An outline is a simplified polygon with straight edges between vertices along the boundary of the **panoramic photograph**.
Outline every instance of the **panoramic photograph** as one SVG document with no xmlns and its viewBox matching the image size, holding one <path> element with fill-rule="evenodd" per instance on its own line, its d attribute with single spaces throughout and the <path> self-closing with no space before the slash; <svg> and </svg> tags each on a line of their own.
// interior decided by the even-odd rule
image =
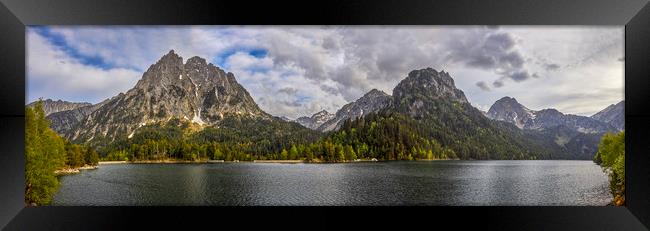
<svg viewBox="0 0 650 231">
<path fill-rule="evenodd" d="M 624 26 L 470 26 L 28 26 L 26 30 L 25 175 L 25 205 L 30 206 L 375 206 L 414 205 L 437 206 L 625 206 Z"/>
</svg>

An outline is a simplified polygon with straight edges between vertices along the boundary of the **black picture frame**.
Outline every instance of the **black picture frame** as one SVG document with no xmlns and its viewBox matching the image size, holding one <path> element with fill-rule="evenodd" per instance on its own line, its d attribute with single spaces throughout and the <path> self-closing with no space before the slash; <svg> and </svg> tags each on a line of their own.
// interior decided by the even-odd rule
<svg viewBox="0 0 650 231">
<path fill-rule="evenodd" d="M 163 1 L 149 0 L 127 1 L 75 0 L 0 0 L 0 143 L 2 148 L 0 152 L 0 226 L 7 230 L 39 230 L 43 229 L 68 230 L 127 229 L 139 226 L 150 228 L 190 227 L 198 224 L 221 228 L 223 224 L 233 224 L 247 228 L 251 226 L 281 228 L 289 226 L 300 228 L 321 227 L 340 227 L 340 221 L 346 221 L 362 227 L 396 225 L 402 229 L 412 226 L 439 228 L 451 224 L 455 228 L 478 227 L 500 230 L 647 230 L 650 224 L 650 140 L 650 86 L 650 5 L 647 0 L 508 0 L 488 1 L 462 0 L 426 1 L 422 0 L 382 1 L 261 1 Z M 24 207 L 24 121 L 26 57 L 25 25 L 349 25 L 364 25 L 625 25 L 625 41 L 626 159 L 626 207 L 582 207 L 575 206 L 519 207 L 310 207 L 79 207 L 58 206 Z"/>
</svg>

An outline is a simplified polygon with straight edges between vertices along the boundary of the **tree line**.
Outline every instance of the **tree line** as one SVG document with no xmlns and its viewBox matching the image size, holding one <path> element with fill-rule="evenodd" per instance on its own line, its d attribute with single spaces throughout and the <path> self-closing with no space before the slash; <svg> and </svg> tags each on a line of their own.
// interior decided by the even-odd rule
<svg viewBox="0 0 650 231">
<path fill-rule="evenodd" d="M 372 114 L 356 120 L 346 120 L 338 131 L 318 135 L 313 131 L 301 131 L 285 122 L 268 121 L 261 125 L 259 121 L 226 121 L 217 128 L 206 128 L 193 134 L 190 123 L 173 120 L 166 124 L 147 125 L 139 129 L 132 137 L 119 139 L 101 150 L 105 160 L 167 160 L 174 159 L 194 161 L 201 160 L 249 161 L 254 160 L 302 160 L 309 161 L 342 162 L 361 159 L 396 160 L 438 159 L 457 159 L 458 157 L 453 149 L 447 148 L 435 139 L 427 138 L 422 132 L 417 130 L 417 123 L 399 114 L 388 116 Z M 305 134 L 295 134 L 297 130 Z"/>
</svg>

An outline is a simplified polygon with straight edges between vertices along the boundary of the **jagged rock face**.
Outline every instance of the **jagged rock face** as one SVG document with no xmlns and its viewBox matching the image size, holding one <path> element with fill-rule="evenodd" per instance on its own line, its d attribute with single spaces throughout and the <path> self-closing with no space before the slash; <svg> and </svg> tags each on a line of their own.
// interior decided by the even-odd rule
<svg viewBox="0 0 650 231">
<path fill-rule="evenodd" d="M 393 90 L 393 96 L 396 102 L 400 102 L 405 98 L 416 95 L 421 98 L 429 100 L 442 99 L 446 99 L 463 103 L 468 103 L 467 99 L 462 91 L 456 88 L 454 81 L 449 74 L 443 71 L 439 72 L 431 68 L 411 71 L 406 78 L 399 83 Z"/>
<path fill-rule="evenodd" d="M 71 102 L 59 100 L 55 101 L 48 99 L 47 100 L 43 100 L 43 109 L 45 113 L 45 117 L 53 113 L 64 111 L 71 110 L 78 108 L 92 105 L 91 103 L 83 102 L 79 103 L 75 102 Z M 27 105 L 28 107 L 32 107 L 34 106 L 36 102 L 33 102 Z"/>
<path fill-rule="evenodd" d="M 147 124 L 167 121 L 176 118 L 188 120 L 203 126 L 214 125 L 227 116 L 238 116 L 254 118 L 272 118 L 260 109 L 249 94 L 236 80 L 232 73 L 227 73 L 212 64 L 208 64 L 205 59 L 198 57 L 192 57 L 183 64 L 183 59 L 172 51 L 161 58 L 156 64 L 150 66 L 134 88 L 111 99 L 80 122 L 77 127 L 66 134 L 67 138 L 74 140 L 88 141 L 97 136 L 104 136 L 113 139 L 118 136 L 126 134 L 133 134 L 136 129 Z"/>
<path fill-rule="evenodd" d="M 350 118 L 355 119 L 388 107 L 397 106 L 401 108 L 406 108 L 407 113 L 415 118 L 421 117 L 425 114 L 431 112 L 428 108 L 430 102 L 438 100 L 462 103 L 468 103 L 467 99 L 462 91 L 456 88 L 454 81 L 449 74 L 443 71 L 439 72 L 431 68 L 411 71 L 406 78 L 399 83 L 393 90 L 393 97 L 381 91 L 374 89 L 356 101 L 348 104 L 343 107 L 336 113 L 335 117 L 324 123 L 317 130 L 325 132 L 339 129 L 345 120 Z"/>
<path fill-rule="evenodd" d="M 320 111 L 314 114 L 310 117 L 306 117 L 306 116 L 298 118 L 294 121 L 304 126 L 313 130 L 315 130 L 319 127 L 324 123 L 330 120 L 335 117 L 335 114 L 331 114 L 325 110 Z"/>
<path fill-rule="evenodd" d="M 533 119 L 535 118 L 533 111 L 527 108 L 516 101 L 516 99 L 509 97 L 503 97 L 495 102 L 490 108 L 487 113 L 486 117 L 496 120 L 503 121 L 511 123 L 522 129 Z"/>
<path fill-rule="evenodd" d="M 376 89 L 373 89 L 357 100 L 353 102 L 347 104 L 337 111 L 334 117 L 320 125 L 317 130 L 325 132 L 339 129 L 342 124 L 348 119 L 355 119 L 380 110 L 389 106 L 392 101 L 392 97 L 384 92 Z"/>
<path fill-rule="evenodd" d="M 596 120 L 588 117 L 568 114 L 564 114 L 554 109 L 546 109 L 535 112 L 536 117 L 533 121 L 528 127 L 528 129 L 543 129 L 560 125 L 563 125 L 582 133 L 586 133 L 593 134 L 616 130 L 613 126 Z"/>
<path fill-rule="evenodd" d="M 616 131 L 616 128 L 610 125 L 588 117 L 561 113 L 555 109 L 545 109 L 538 111 L 531 110 L 520 104 L 514 98 L 504 97 L 493 104 L 488 112 L 488 117 L 495 120 L 499 120 L 511 123 L 522 129 L 535 130 L 542 130 L 559 126 L 565 126 L 573 130 L 583 133 L 595 134 L 610 131 Z"/>
<path fill-rule="evenodd" d="M 623 131 L 625 128 L 625 101 L 622 101 L 614 105 L 614 103 L 601 111 L 591 116 L 591 118 L 595 119 L 602 122 L 607 123 L 611 125 L 620 131 Z"/>
<path fill-rule="evenodd" d="M 76 126 L 82 120 L 110 100 L 107 99 L 97 104 L 80 107 L 70 110 L 62 111 L 50 114 L 46 118 L 51 121 L 50 126 L 53 130 L 60 134 L 66 134 Z"/>
<path fill-rule="evenodd" d="M 537 111 L 531 110 L 520 104 L 514 98 L 504 97 L 493 104 L 487 114 L 488 118 L 507 122 L 515 125 L 521 129 L 525 130 L 527 134 L 540 142 L 545 142 L 545 146 L 550 148 L 554 145 L 557 145 L 558 153 L 567 153 L 570 159 L 591 159 L 597 150 L 598 145 L 600 141 L 600 137 L 606 132 L 618 130 L 613 126 L 589 117 L 568 114 L 564 114 L 555 109 L 545 109 Z"/>
<path fill-rule="evenodd" d="M 393 100 L 398 110 L 412 117 L 417 119 L 426 117 L 435 111 L 435 107 L 436 102 L 449 102 L 457 104 L 469 104 L 463 92 L 456 87 L 454 81 L 449 74 L 443 71 L 439 72 L 431 68 L 417 70 L 411 71 L 406 78 L 399 83 L 393 90 Z"/>
</svg>

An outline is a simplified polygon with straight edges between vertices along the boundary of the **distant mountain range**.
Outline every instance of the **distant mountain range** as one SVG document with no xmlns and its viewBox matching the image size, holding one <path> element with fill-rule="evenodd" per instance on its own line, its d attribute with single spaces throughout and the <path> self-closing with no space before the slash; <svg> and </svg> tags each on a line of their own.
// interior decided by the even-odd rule
<svg viewBox="0 0 650 231">
<path fill-rule="evenodd" d="M 463 92 L 456 87 L 449 73 L 428 68 L 411 71 L 393 90 L 392 95 L 373 89 L 355 101 L 347 104 L 333 114 L 323 110 L 309 117 L 301 117 L 293 121 L 285 117 L 273 116 L 261 110 L 243 86 L 237 82 L 233 73 L 228 73 L 199 57 L 193 57 L 185 61 L 172 50 L 150 67 L 132 89 L 97 104 L 44 100 L 44 107 L 53 129 L 74 142 L 96 144 L 131 139 L 141 128 L 157 124 L 162 125 L 176 120 L 193 125 L 197 130 L 232 129 L 233 133 L 244 128 L 252 128 L 282 134 L 284 141 L 277 144 L 269 143 L 270 147 L 279 148 L 281 144 L 293 142 L 295 136 L 318 136 L 318 130 L 323 137 L 345 131 L 353 132 L 354 125 L 359 130 L 367 129 L 362 123 L 351 123 L 371 115 L 372 120 L 400 122 L 412 133 L 410 138 L 426 143 L 431 139 L 456 152 L 458 157 L 464 159 L 592 159 L 600 137 L 606 132 L 616 132 L 624 129 L 624 102 L 612 105 L 590 117 L 564 114 L 554 109 L 530 110 L 510 97 L 504 97 L 493 104 L 487 113 L 472 107 Z M 395 133 L 396 139 L 405 134 Z"/>
<path fill-rule="evenodd" d="M 611 105 L 599 112 L 591 116 L 591 118 L 607 123 L 621 131 L 625 129 L 625 103 L 626 102 L 622 101 L 618 103 Z"/>
<path fill-rule="evenodd" d="M 581 116 L 561 113 L 555 109 L 545 109 L 537 111 L 529 109 L 520 103 L 515 99 L 510 97 L 503 97 L 495 102 L 490 108 L 486 116 L 494 120 L 503 121 L 514 125 L 521 129 L 525 130 L 529 136 L 533 137 L 545 146 L 552 148 L 559 152 L 569 153 L 574 159 L 588 159 L 594 155 L 597 149 L 601 136 L 607 132 L 617 132 L 623 130 L 624 126 L 624 112 L 623 110 L 624 100 L 603 110 L 590 117 Z"/>
<path fill-rule="evenodd" d="M 513 124 L 521 129 L 540 130 L 546 129 L 557 126 L 566 126 L 571 129 L 583 133 L 601 133 L 609 131 L 617 131 L 619 129 L 606 122 L 594 118 L 568 114 L 564 114 L 554 109 L 545 109 L 537 111 L 531 110 L 527 108 L 522 104 L 518 103 L 516 99 L 509 97 L 503 97 L 494 103 L 487 112 L 487 117 L 496 120 L 505 121 Z M 614 114 L 617 113 L 624 116 L 623 112 L 612 109 L 610 113 Z"/>
<path fill-rule="evenodd" d="M 336 115 L 332 114 L 331 114 L 325 110 L 320 111 L 314 114 L 310 117 L 306 117 L 306 116 L 298 118 L 294 121 L 306 127 L 314 130 L 318 130 L 319 127 L 326 122 L 327 122 L 333 119 Z"/>
<path fill-rule="evenodd" d="M 324 132 L 338 130 L 344 121 L 349 119 L 353 120 L 384 108 L 389 105 L 392 99 L 389 95 L 380 90 L 373 89 L 355 101 L 345 105 L 339 110 L 336 113 L 332 118 L 322 123 L 317 129 Z"/>
<path fill-rule="evenodd" d="M 92 105 L 91 103 L 83 102 L 79 103 L 75 102 L 71 102 L 59 100 L 45 99 L 47 100 L 43 100 L 43 109 L 45 113 L 46 116 L 50 115 L 50 114 L 63 111 L 72 110 L 78 108 Z M 33 102 L 26 105 L 27 107 L 31 107 L 34 106 L 35 102 Z"/>
</svg>

